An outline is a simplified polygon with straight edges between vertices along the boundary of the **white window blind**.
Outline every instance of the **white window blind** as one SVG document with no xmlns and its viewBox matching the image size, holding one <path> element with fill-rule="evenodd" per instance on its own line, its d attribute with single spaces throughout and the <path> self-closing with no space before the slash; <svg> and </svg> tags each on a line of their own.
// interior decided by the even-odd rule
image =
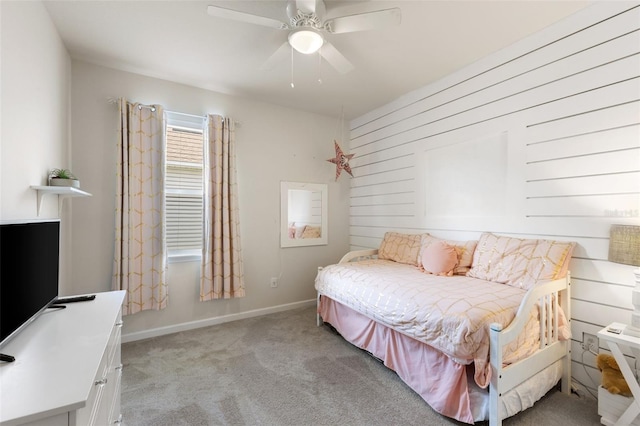
<svg viewBox="0 0 640 426">
<path fill-rule="evenodd" d="M 166 202 L 166 230 L 167 248 L 170 256 L 193 255 L 200 255 L 202 247 L 203 197 L 203 119 L 199 118 L 189 120 L 190 116 L 184 117 L 180 114 L 168 113 L 166 129 L 166 171 L 165 180 Z"/>
</svg>

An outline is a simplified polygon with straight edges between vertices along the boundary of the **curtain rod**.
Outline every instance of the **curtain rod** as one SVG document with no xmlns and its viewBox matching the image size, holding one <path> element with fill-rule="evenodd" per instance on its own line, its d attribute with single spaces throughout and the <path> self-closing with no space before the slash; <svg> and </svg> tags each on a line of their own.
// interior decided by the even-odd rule
<svg viewBox="0 0 640 426">
<path fill-rule="evenodd" d="M 190 114 L 179 112 L 167 110 L 165 110 L 166 113 L 175 114 L 196 118 L 206 119 L 206 116 Z M 113 97 L 108 97 L 107 99 L 108 103 L 112 104 L 116 104 L 118 101 L 118 99 Z M 139 109 L 140 108 L 145 107 L 150 108 L 154 111 L 155 111 L 155 107 L 151 105 L 152 106 L 148 105 L 138 104 Z M 239 127 L 242 126 L 242 122 L 237 120 L 234 120 L 234 124 Z"/>
<path fill-rule="evenodd" d="M 148 108 L 155 112 L 156 108 L 155 106 L 151 105 L 149 105 L 137 104 L 139 110 L 143 108 Z"/>
<path fill-rule="evenodd" d="M 181 115 L 194 118 L 206 119 L 207 117 L 205 116 L 190 114 L 179 112 L 167 110 L 164 111 L 167 113 Z M 242 125 L 242 122 L 237 120 L 234 120 L 234 124 L 239 127 L 243 126 Z"/>
<path fill-rule="evenodd" d="M 137 103 L 138 109 L 147 108 L 152 109 L 150 110 L 155 111 L 156 109 L 157 108 L 153 105 L 148 105 Z M 109 97 L 108 96 L 107 101 L 110 104 L 114 104 L 118 103 L 118 99 L 113 97 Z"/>
</svg>

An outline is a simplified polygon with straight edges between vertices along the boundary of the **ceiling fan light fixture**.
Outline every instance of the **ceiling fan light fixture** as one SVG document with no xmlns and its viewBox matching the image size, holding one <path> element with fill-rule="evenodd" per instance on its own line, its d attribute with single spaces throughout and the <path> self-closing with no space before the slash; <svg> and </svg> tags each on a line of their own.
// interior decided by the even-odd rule
<svg viewBox="0 0 640 426">
<path fill-rule="evenodd" d="M 291 46 L 300 53 L 307 54 L 311 54 L 317 52 L 322 47 L 324 40 L 321 34 L 313 30 L 307 29 L 300 29 L 290 33 L 288 39 Z"/>
</svg>

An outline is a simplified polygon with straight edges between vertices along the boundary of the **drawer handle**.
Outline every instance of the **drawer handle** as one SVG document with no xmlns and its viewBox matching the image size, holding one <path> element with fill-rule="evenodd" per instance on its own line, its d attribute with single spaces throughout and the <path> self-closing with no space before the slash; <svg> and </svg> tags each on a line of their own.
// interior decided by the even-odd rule
<svg viewBox="0 0 640 426">
<path fill-rule="evenodd" d="M 123 368 L 123 364 L 121 364 L 116 367 L 115 368 L 116 372 L 118 370 L 122 370 Z"/>
<path fill-rule="evenodd" d="M 118 424 L 118 425 L 123 423 L 123 417 L 121 413 L 118 417 L 119 418 L 112 423 L 114 424 Z"/>
<path fill-rule="evenodd" d="M 115 326 L 118 327 L 122 327 L 123 325 L 123 321 L 120 321 L 116 323 Z"/>
<path fill-rule="evenodd" d="M 94 385 L 98 386 L 102 386 L 107 384 L 108 380 L 107 378 L 103 378 L 103 379 L 95 381 L 94 384 Z"/>
</svg>

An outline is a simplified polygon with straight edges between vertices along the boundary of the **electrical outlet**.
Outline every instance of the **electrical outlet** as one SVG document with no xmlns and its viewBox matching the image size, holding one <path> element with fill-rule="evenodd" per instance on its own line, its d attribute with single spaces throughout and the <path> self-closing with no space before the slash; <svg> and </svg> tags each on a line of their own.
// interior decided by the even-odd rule
<svg viewBox="0 0 640 426">
<path fill-rule="evenodd" d="M 271 277 L 270 284 L 271 287 L 274 288 L 278 287 L 278 277 Z"/>
<path fill-rule="evenodd" d="M 593 334 L 583 332 L 583 336 L 582 345 L 583 350 L 592 352 L 597 354 L 599 351 L 599 345 L 597 336 Z"/>
</svg>

